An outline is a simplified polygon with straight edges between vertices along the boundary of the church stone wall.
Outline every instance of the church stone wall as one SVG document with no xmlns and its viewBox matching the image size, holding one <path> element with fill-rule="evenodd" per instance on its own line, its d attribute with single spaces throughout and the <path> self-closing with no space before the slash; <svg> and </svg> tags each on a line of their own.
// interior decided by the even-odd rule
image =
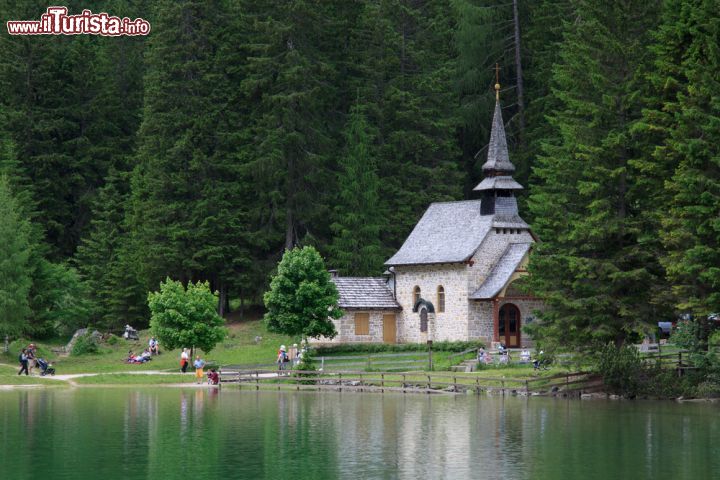
<svg viewBox="0 0 720 480">
<path fill-rule="evenodd" d="M 486 343 L 487 346 L 490 346 L 493 339 L 494 332 L 493 315 L 493 301 L 471 301 L 469 307 L 469 319 L 468 340 L 480 340 Z"/>
<path fill-rule="evenodd" d="M 418 312 L 413 312 L 413 294 L 415 286 L 419 286 L 421 290 L 421 297 L 434 305 L 436 313 L 429 316 L 429 329 L 434 341 L 450 340 L 448 341 L 466 340 L 468 335 L 468 293 L 467 274 L 468 266 L 464 264 L 442 264 L 436 265 L 395 266 L 397 301 L 403 308 L 398 325 L 398 341 L 408 343 L 424 342 L 428 339 L 426 335 L 421 335 L 420 328 L 420 316 Z M 441 284 L 445 291 L 445 312 L 438 312 L 437 297 L 437 288 Z"/>
<path fill-rule="evenodd" d="M 325 337 L 310 340 L 311 343 L 320 344 L 351 343 L 383 343 L 383 315 L 396 315 L 396 324 L 399 322 L 400 316 L 399 312 L 391 310 L 386 311 L 382 310 L 345 310 L 344 315 L 340 318 L 333 321 L 338 334 L 332 339 Z M 369 335 L 355 335 L 355 313 L 369 313 Z"/>
</svg>

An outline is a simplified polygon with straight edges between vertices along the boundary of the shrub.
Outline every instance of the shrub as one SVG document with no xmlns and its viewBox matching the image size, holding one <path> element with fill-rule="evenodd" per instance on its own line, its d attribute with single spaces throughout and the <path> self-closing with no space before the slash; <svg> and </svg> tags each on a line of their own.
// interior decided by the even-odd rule
<svg viewBox="0 0 720 480">
<path fill-rule="evenodd" d="M 95 354 L 99 351 L 97 343 L 94 337 L 90 334 L 86 334 L 81 336 L 77 337 L 72 349 L 71 356 L 77 356 L 91 354 Z"/>
<path fill-rule="evenodd" d="M 315 348 L 316 355 L 329 355 L 347 353 L 372 353 L 395 352 L 424 352 L 428 350 L 427 344 L 422 344 L 418 343 L 414 344 L 370 344 L 348 343 L 346 344 L 329 345 Z M 485 346 L 483 342 L 477 341 L 468 341 L 456 342 L 443 341 L 439 342 L 435 342 L 432 347 L 433 351 L 461 352 L 470 348 L 477 349 Z"/>
<path fill-rule="evenodd" d="M 110 334 L 105 342 L 109 345 L 113 346 L 119 343 L 119 339 L 120 338 L 112 334 Z"/>
<path fill-rule="evenodd" d="M 630 397 L 636 396 L 639 390 L 640 382 L 640 378 L 643 368 L 643 364 L 638 351 L 636 347 L 626 345 L 619 348 L 611 344 L 606 344 L 598 353 L 596 367 L 596 371 L 603 376 L 603 380 L 606 387 L 610 393 L 620 394 Z"/>
</svg>

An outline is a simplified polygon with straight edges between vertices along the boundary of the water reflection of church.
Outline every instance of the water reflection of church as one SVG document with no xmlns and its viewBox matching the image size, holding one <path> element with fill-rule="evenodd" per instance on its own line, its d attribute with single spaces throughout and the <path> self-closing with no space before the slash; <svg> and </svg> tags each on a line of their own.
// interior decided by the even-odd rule
<svg viewBox="0 0 720 480">
<path fill-rule="evenodd" d="M 484 178 L 474 189 L 480 199 L 431 204 L 399 250 L 386 263 L 385 277 L 332 277 L 340 293 L 340 306 L 346 314 L 335 323 L 338 335 L 333 342 L 424 342 L 428 340 L 478 340 L 502 342 L 509 347 L 526 346 L 530 340 L 521 333 L 522 325 L 532 320 L 534 310 L 541 308 L 542 304 L 519 287 L 527 271 L 528 256 L 536 239 L 529 226 L 519 215 L 515 192 L 524 188 L 512 178 L 515 167 L 510 161 L 498 94 L 496 102 L 486 163 L 482 166 Z"/>
</svg>

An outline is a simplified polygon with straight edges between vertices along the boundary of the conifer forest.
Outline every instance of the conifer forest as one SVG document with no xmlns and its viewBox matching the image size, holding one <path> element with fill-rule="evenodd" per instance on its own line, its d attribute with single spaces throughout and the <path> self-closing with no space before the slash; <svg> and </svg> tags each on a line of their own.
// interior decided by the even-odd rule
<svg viewBox="0 0 720 480">
<path fill-rule="evenodd" d="M 592 337 L 617 337 L 687 313 L 706 316 L 720 308 L 720 0 L 268 0 L 71 0 L 65 4 L 72 14 L 87 9 L 147 20 L 153 28 L 147 36 L 44 35 L 20 36 L 0 35 L 0 334 L 52 336 L 90 325 L 112 331 L 148 324 L 147 296 L 167 277 L 184 282 L 206 280 L 219 295 L 220 314 L 259 305 L 284 249 L 312 244 L 341 275 L 378 276 L 431 202 L 474 198 L 472 188 L 481 180 L 494 105 L 496 76 L 516 180 L 526 188 L 520 194 L 520 212 L 540 240 L 532 252 L 529 288 L 546 302 L 544 335 L 571 331 L 579 344 Z M 44 0 L 0 0 L 1 20 L 37 19 L 50 5 Z"/>
</svg>

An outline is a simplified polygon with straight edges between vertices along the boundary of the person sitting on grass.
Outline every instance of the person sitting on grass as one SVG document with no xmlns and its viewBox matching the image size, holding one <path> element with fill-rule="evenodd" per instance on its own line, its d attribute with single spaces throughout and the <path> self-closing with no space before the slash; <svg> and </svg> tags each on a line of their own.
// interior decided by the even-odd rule
<svg viewBox="0 0 720 480">
<path fill-rule="evenodd" d="M 159 355 L 159 344 L 155 336 L 152 336 L 150 340 L 149 341 L 149 350 L 151 355 Z"/>
<path fill-rule="evenodd" d="M 218 385 L 219 383 L 219 375 L 215 369 L 213 367 L 207 375 L 208 377 L 208 383 L 212 385 Z"/>
</svg>

